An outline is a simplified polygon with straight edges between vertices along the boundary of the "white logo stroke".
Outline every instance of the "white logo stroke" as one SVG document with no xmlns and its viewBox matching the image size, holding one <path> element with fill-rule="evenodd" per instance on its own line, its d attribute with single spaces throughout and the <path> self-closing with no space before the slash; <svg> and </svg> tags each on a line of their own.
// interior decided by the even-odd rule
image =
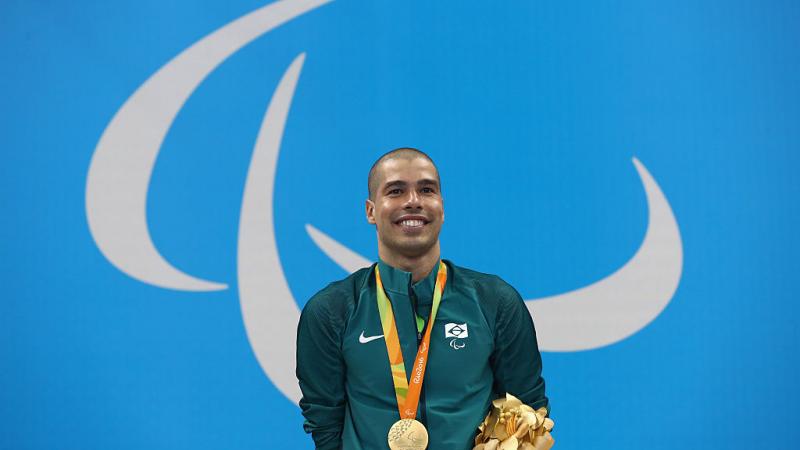
<svg viewBox="0 0 800 450">
<path fill-rule="evenodd" d="M 378 335 L 367 337 L 364 334 L 364 333 L 363 329 L 359 337 L 359 341 L 361 344 L 365 344 L 375 340 L 380 339 L 384 337 L 384 335 Z"/>
<path fill-rule="evenodd" d="M 147 227 L 146 202 L 150 177 L 163 140 L 179 110 L 198 86 L 221 63 L 250 42 L 274 28 L 331 0 L 283 0 L 267 5 L 224 26 L 189 47 L 158 70 L 129 97 L 104 130 L 93 155 L 86 181 L 86 216 L 93 239 L 104 256 L 123 273 L 148 284 L 176 290 L 203 291 L 227 289 L 227 284 L 200 279 L 180 271 L 165 260 L 154 246 Z M 300 314 L 284 275 L 275 240 L 273 218 L 273 197 L 276 166 L 283 130 L 305 55 L 301 54 L 289 65 L 272 97 L 257 138 L 247 176 L 240 217 L 237 264 L 240 303 L 247 336 L 258 362 L 277 389 L 296 403 L 301 394 L 293 372 L 295 348 L 294 331 Z M 641 163 L 633 159 L 645 189 L 650 210 L 647 234 L 638 251 L 624 266 L 606 278 L 583 288 L 549 298 L 528 301 L 529 309 L 535 313 L 541 350 L 562 351 L 587 350 L 616 342 L 640 330 L 665 308 L 677 287 L 682 269 L 682 245 L 673 213 L 658 186 Z M 306 230 L 317 245 L 348 273 L 371 263 L 307 223 Z"/>
<path fill-rule="evenodd" d="M 107 259 L 121 271 L 134 278 L 152 285 L 179 290 L 206 291 L 226 289 L 226 284 L 198 279 L 175 268 L 163 258 L 153 244 L 147 225 L 146 202 L 151 174 L 162 143 L 177 114 L 185 102 L 204 79 L 227 58 L 261 35 L 297 16 L 328 2 L 330 0 L 292 0 L 275 2 L 237 19 L 205 37 L 182 52 L 162 67 L 143 83 L 126 101 L 113 117 L 98 142 L 88 170 L 86 186 L 86 211 L 89 227 L 96 244 Z"/>
<path fill-rule="evenodd" d="M 449 343 L 449 344 L 453 349 L 458 350 L 464 348 L 466 344 L 462 342 L 458 339 L 451 339 Z"/>
</svg>

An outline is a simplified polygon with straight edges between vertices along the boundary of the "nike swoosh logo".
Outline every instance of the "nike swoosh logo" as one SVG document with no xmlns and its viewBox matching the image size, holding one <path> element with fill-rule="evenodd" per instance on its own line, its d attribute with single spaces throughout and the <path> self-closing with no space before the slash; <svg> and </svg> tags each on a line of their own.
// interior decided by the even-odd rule
<svg viewBox="0 0 800 450">
<path fill-rule="evenodd" d="M 363 330 L 359 337 L 359 343 L 364 344 L 372 341 L 375 340 L 383 338 L 383 335 L 379 335 L 367 337 L 365 337 L 364 332 Z"/>
</svg>

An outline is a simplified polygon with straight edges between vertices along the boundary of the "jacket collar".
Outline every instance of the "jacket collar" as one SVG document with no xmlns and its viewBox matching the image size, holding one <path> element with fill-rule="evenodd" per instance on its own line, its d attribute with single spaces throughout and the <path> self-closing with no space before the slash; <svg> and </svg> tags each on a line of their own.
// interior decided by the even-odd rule
<svg viewBox="0 0 800 450">
<path fill-rule="evenodd" d="M 391 266 L 379 258 L 378 265 L 383 285 L 387 293 L 399 294 L 406 297 L 410 296 L 410 288 L 414 292 L 420 305 L 431 304 L 435 285 L 436 277 L 441 262 L 437 262 L 431 271 L 427 276 L 416 283 L 412 284 L 412 274 Z"/>
</svg>

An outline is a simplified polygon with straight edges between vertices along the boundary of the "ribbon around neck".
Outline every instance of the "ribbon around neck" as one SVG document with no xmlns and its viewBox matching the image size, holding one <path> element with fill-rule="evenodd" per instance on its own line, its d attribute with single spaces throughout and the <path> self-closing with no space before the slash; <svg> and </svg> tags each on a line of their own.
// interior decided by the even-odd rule
<svg viewBox="0 0 800 450">
<path fill-rule="evenodd" d="M 393 310 L 390 302 L 384 290 L 378 266 L 375 267 L 376 286 L 378 307 L 390 364 L 399 412 L 402 419 L 414 419 L 416 416 L 422 385 L 427 364 L 431 333 L 446 282 L 447 276 L 446 265 L 440 260 L 434 290 L 432 307 L 423 339 L 419 345 L 410 379 L 407 377 Z"/>
</svg>

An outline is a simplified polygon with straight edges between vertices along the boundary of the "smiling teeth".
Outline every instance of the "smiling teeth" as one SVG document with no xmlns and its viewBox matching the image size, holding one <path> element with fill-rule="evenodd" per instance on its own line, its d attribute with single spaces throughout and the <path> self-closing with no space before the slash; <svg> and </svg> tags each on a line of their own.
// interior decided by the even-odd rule
<svg viewBox="0 0 800 450">
<path fill-rule="evenodd" d="M 421 220 L 404 220 L 400 222 L 402 226 L 415 227 L 419 227 L 423 225 L 423 221 Z"/>
</svg>

